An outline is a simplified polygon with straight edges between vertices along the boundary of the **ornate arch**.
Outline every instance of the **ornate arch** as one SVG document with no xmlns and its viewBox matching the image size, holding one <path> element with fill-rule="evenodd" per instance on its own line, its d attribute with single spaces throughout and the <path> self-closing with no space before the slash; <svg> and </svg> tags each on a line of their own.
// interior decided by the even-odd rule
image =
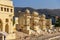
<svg viewBox="0 0 60 40">
<path fill-rule="evenodd" d="M 0 31 L 4 30 L 3 29 L 3 24 L 1 18 L 0 20 Z"/>
<path fill-rule="evenodd" d="M 5 26 L 5 32 L 9 33 L 9 25 L 7 23 Z"/>
</svg>

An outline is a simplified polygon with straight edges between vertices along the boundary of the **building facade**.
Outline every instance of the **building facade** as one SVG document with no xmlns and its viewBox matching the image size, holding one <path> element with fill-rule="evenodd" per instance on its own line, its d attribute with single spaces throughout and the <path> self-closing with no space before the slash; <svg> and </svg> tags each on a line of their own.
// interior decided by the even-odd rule
<svg viewBox="0 0 60 40">
<path fill-rule="evenodd" d="M 14 32 L 13 28 L 14 30 L 13 20 L 14 12 L 14 8 L 12 0 L 0 0 L 0 33 L 5 33 L 9 35 L 4 36 L 2 35 L 0 40 L 4 40 L 5 36 L 6 38 L 7 39 L 11 39 L 9 38 L 14 39 L 15 38 L 15 34 L 12 32 Z M 14 36 L 13 37 L 13 35 L 14 35 Z"/>
<path fill-rule="evenodd" d="M 49 30 L 52 29 L 52 20 L 51 19 L 46 19 L 46 16 L 43 14 L 42 15 L 39 15 L 39 13 L 35 11 L 32 12 L 31 14 L 30 11 L 27 8 L 25 12 L 20 12 L 19 18 L 18 18 L 19 21 L 18 22 L 19 22 L 19 27 L 18 28 L 22 30 L 25 30 L 23 32 L 25 31 L 25 32 L 27 31 L 28 33 L 31 34 L 33 33 L 33 31 L 37 33 L 40 34 L 42 31 L 47 32 L 47 29 L 49 29 Z M 25 31 L 26 30 L 26 31 Z M 30 33 L 29 33 L 30 32 Z"/>
</svg>

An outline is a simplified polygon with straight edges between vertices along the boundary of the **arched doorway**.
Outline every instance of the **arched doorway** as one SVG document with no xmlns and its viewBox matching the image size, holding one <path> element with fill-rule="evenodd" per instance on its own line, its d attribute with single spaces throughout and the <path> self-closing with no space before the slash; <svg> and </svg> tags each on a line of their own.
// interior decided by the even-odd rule
<svg viewBox="0 0 60 40">
<path fill-rule="evenodd" d="M 7 23 L 5 26 L 5 32 L 9 33 L 9 25 Z"/>
<path fill-rule="evenodd" d="M 3 29 L 3 24 L 1 18 L 0 20 L 0 31 L 4 30 Z"/>
</svg>

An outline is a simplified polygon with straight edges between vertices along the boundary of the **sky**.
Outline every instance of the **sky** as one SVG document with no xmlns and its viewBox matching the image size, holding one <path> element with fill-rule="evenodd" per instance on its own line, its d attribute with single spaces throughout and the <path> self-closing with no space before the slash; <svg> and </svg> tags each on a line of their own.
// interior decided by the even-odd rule
<svg viewBox="0 0 60 40">
<path fill-rule="evenodd" d="M 37 9 L 60 9 L 60 0 L 13 0 L 15 8 L 16 7 L 29 7 Z"/>
</svg>

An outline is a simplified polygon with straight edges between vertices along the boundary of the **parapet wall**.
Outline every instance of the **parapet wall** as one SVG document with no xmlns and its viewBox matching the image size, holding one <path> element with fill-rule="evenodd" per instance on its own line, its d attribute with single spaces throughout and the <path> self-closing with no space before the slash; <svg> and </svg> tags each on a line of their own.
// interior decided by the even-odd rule
<svg viewBox="0 0 60 40">
<path fill-rule="evenodd" d="M 6 0 L 8 1 L 5 0 L 0 0 L 0 5 L 4 5 L 13 6 L 13 2 L 11 1 Z"/>
</svg>

